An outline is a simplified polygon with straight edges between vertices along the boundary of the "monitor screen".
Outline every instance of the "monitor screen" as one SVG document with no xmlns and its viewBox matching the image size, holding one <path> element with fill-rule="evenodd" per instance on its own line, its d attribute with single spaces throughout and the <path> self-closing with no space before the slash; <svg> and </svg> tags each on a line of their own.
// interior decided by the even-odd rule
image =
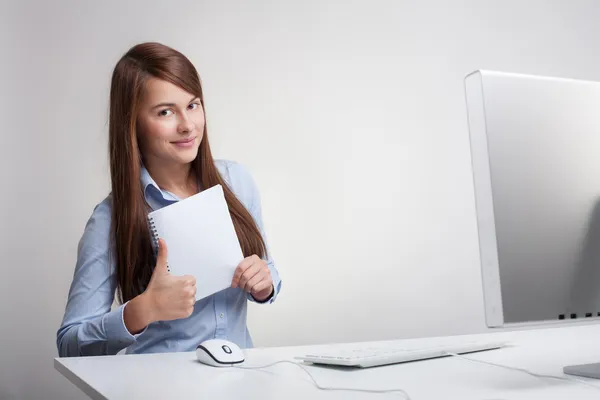
<svg viewBox="0 0 600 400">
<path fill-rule="evenodd" d="M 574 321 L 589 318 L 600 320 L 600 83 L 488 71 L 476 71 L 466 77 L 465 82 L 482 273 L 487 325 L 491 327 L 546 322 Z"/>
</svg>

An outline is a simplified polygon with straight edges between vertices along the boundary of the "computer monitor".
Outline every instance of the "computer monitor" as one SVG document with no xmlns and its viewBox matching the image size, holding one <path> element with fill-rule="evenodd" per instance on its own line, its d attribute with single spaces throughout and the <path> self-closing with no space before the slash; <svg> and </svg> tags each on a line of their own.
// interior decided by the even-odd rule
<svg viewBox="0 0 600 400">
<path fill-rule="evenodd" d="M 600 322 L 600 83 L 568 79 L 545 77 L 480 70 L 467 75 L 465 83 L 478 230 L 480 257 L 486 321 L 488 327 L 503 327 L 525 325 L 568 324 L 581 321 Z M 600 364 L 564 367 L 565 373 L 600 378 Z"/>
</svg>

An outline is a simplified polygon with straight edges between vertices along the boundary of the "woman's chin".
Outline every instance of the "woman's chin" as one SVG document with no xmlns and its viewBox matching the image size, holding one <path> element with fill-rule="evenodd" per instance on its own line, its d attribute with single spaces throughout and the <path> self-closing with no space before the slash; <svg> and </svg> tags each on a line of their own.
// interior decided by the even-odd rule
<svg viewBox="0 0 600 400">
<path fill-rule="evenodd" d="M 183 152 L 178 152 L 177 157 L 177 161 L 183 164 L 188 164 L 192 162 L 197 157 L 198 153 L 198 149 L 197 148 L 195 149 L 191 149 L 187 151 Z"/>
</svg>

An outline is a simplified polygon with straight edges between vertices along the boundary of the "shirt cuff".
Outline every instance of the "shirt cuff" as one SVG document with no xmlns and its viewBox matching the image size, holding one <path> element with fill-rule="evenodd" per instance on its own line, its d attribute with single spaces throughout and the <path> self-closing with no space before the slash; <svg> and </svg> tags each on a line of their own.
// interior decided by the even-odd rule
<svg viewBox="0 0 600 400">
<path fill-rule="evenodd" d="M 126 327 L 124 320 L 124 310 L 128 303 L 127 302 L 105 315 L 103 323 L 108 340 L 117 342 L 125 347 L 135 342 L 137 338 L 146 331 L 147 327 L 146 327 L 140 332 L 134 335 L 130 333 Z"/>
<path fill-rule="evenodd" d="M 249 295 L 250 299 L 254 302 L 261 304 L 270 302 L 270 301 L 274 296 L 275 290 L 273 284 L 272 287 L 273 289 L 270 295 L 265 299 L 264 300 L 260 300 L 256 299 L 250 292 Z"/>
<path fill-rule="evenodd" d="M 255 298 L 254 297 L 251 293 L 248 293 L 247 296 L 250 301 L 260 304 L 270 304 L 274 302 L 276 298 L 279 291 L 280 291 L 281 281 L 278 281 L 277 284 L 273 283 L 273 291 L 272 291 L 270 296 L 264 300 L 260 301 Z"/>
</svg>

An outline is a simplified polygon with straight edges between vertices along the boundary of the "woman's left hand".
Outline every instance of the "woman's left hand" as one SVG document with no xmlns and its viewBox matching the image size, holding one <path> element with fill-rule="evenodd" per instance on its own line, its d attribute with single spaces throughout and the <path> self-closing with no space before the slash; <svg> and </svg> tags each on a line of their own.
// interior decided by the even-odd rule
<svg viewBox="0 0 600 400">
<path fill-rule="evenodd" d="M 266 262 L 256 255 L 245 258 L 237 267 L 232 281 L 232 288 L 238 287 L 252 295 L 257 301 L 264 301 L 270 296 L 274 289 L 270 271 Z"/>
</svg>

